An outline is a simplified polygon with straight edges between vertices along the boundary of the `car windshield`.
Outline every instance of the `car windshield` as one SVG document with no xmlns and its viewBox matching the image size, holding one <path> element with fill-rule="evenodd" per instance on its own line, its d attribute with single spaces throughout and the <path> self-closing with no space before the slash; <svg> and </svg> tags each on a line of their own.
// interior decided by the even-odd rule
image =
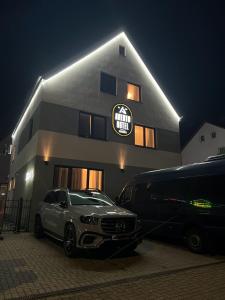
<svg viewBox="0 0 225 300">
<path fill-rule="evenodd" d="M 108 206 L 113 206 L 114 204 L 114 203 L 109 197 L 104 194 L 97 192 L 84 192 L 80 191 L 82 192 L 74 192 L 69 193 L 70 198 L 72 206 L 73 205 L 89 205 Z"/>
</svg>

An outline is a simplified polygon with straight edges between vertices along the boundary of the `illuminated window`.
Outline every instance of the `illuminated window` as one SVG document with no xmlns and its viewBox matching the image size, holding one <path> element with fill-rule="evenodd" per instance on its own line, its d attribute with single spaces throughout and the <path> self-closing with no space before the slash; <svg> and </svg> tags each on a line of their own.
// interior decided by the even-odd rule
<svg viewBox="0 0 225 300">
<path fill-rule="evenodd" d="M 55 171 L 56 172 L 55 179 L 55 185 L 56 187 L 67 188 L 68 186 L 68 170 L 69 172 L 68 168 L 58 167 L 57 167 Z"/>
<path fill-rule="evenodd" d="M 126 56 L 126 48 L 124 46 L 120 45 L 119 46 L 119 54 L 124 57 Z"/>
<path fill-rule="evenodd" d="M 100 91 L 106 93 L 116 96 L 116 77 L 113 76 L 105 73 L 101 72 L 100 77 Z"/>
<path fill-rule="evenodd" d="M 150 128 L 145 128 L 145 146 L 149 148 L 155 148 L 155 136 L 154 129 Z"/>
<path fill-rule="evenodd" d="M 71 189 L 74 190 L 83 190 L 87 188 L 87 169 L 81 168 L 73 168 L 72 170 L 72 174 Z"/>
<path fill-rule="evenodd" d="M 138 102 L 140 101 L 140 86 L 129 83 L 127 83 L 127 99 L 130 100 Z"/>
<path fill-rule="evenodd" d="M 144 146 L 144 127 L 135 125 L 135 145 L 142 146 Z"/>
<path fill-rule="evenodd" d="M 97 189 L 102 190 L 103 188 L 103 171 L 101 170 L 97 170 L 84 168 L 80 168 L 68 167 L 69 168 L 61 167 L 55 167 L 54 180 L 54 186 L 56 187 L 67 188 L 74 190 L 84 190 L 89 188 L 92 189 Z"/>
<path fill-rule="evenodd" d="M 79 125 L 79 135 L 83 137 L 99 139 L 105 140 L 106 138 L 106 118 L 101 116 L 94 115 L 87 113 L 80 112 Z"/>
<path fill-rule="evenodd" d="M 95 189 L 102 190 L 102 171 L 94 170 L 89 170 L 89 188 L 91 189 Z"/>
<path fill-rule="evenodd" d="M 134 139 L 135 145 L 150 148 L 155 148 L 155 129 L 142 126 L 138 125 L 135 125 L 134 135 Z"/>
</svg>

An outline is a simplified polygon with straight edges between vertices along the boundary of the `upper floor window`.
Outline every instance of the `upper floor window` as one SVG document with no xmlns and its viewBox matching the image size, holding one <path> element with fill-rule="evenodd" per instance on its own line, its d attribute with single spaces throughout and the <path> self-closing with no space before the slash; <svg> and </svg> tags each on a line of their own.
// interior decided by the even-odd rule
<svg viewBox="0 0 225 300">
<path fill-rule="evenodd" d="M 124 46 L 120 45 L 119 46 L 119 54 L 124 57 L 126 56 L 126 48 Z"/>
<path fill-rule="evenodd" d="M 100 79 L 100 88 L 101 92 L 102 92 L 117 96 L 116 95 L 116 77 L 113 76 L 105 73 L 101 72 Z"/>
<path fill-rule="evenodd" d="M 99 139 L 105 140 L 106 138 L 106 118 L 101 116 L 89 114 L 89 113 L 80 112 L 79 121 L 79 135 L 83 137 Z"/>
<path fill-rule="evenodd" d="M 127 99 L 130 100 L 138 102 L 140 102 L 141 99 L 140 86 L 134 84 L 128 83 L 127 84 Z"/>
<path fill-rule="evenodd" d="M 202 135 L 200 137 L 200 142 L 204 142 L 205 141 L 205 137 L 206 136 Z"/>
<path fill-rule="evenodd" d="M 135 125 L 134 130 L 134 135 L 135 141 L 134 139 L 135 145 L 150 148 L 155 148 L 155 129 L 142 126 L 138 125 Z"/>
<path fill-rule="evenodd" d="M 212 132 L 211 135 L 212 138 L 216 138 L 216 132 Z"/>
</svg>

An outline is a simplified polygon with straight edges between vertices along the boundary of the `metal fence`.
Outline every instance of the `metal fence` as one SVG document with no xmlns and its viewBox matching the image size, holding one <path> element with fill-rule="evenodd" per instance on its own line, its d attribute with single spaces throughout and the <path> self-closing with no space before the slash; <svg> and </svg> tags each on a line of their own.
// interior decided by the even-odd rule
<svg viewBox="0 0 225 300">
<path fill-rule="evenodd" d="M 1 198 L 0 199 L 0 209 L 1 213 L 0 222 L 0 234 L 1 232 L 10 231 L 17 232 L 24 231 L 28 231 L 29 229 L 30 207 L 30 202 L 29 200 L 25 200 L 21 198 L 17 200 L 9 200 Z M 2 212 L 3 209 L 3 214 Z"/>
</svg>

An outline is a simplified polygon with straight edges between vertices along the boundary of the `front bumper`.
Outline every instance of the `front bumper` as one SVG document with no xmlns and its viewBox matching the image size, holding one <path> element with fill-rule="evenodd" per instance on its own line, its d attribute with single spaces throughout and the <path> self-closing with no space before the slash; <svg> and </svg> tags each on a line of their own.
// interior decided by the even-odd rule
<svg viewBox="0 0 225 300">
<path fill-rule="evenodd" d="M 141 243 L 142 239 L 141 238 L 141 234 L 140 230 L 139 230 L 129 234 L 107 235 L 89 231 L 85 232 L 80 236 L 79 241 L 77 247 L 81 248 L 90 249 L 96 249 L 103 245 L 104 244 L 109 242 L 116 243 L 124 243 L 134 241 L 138 243 Z"/>
</svg>

